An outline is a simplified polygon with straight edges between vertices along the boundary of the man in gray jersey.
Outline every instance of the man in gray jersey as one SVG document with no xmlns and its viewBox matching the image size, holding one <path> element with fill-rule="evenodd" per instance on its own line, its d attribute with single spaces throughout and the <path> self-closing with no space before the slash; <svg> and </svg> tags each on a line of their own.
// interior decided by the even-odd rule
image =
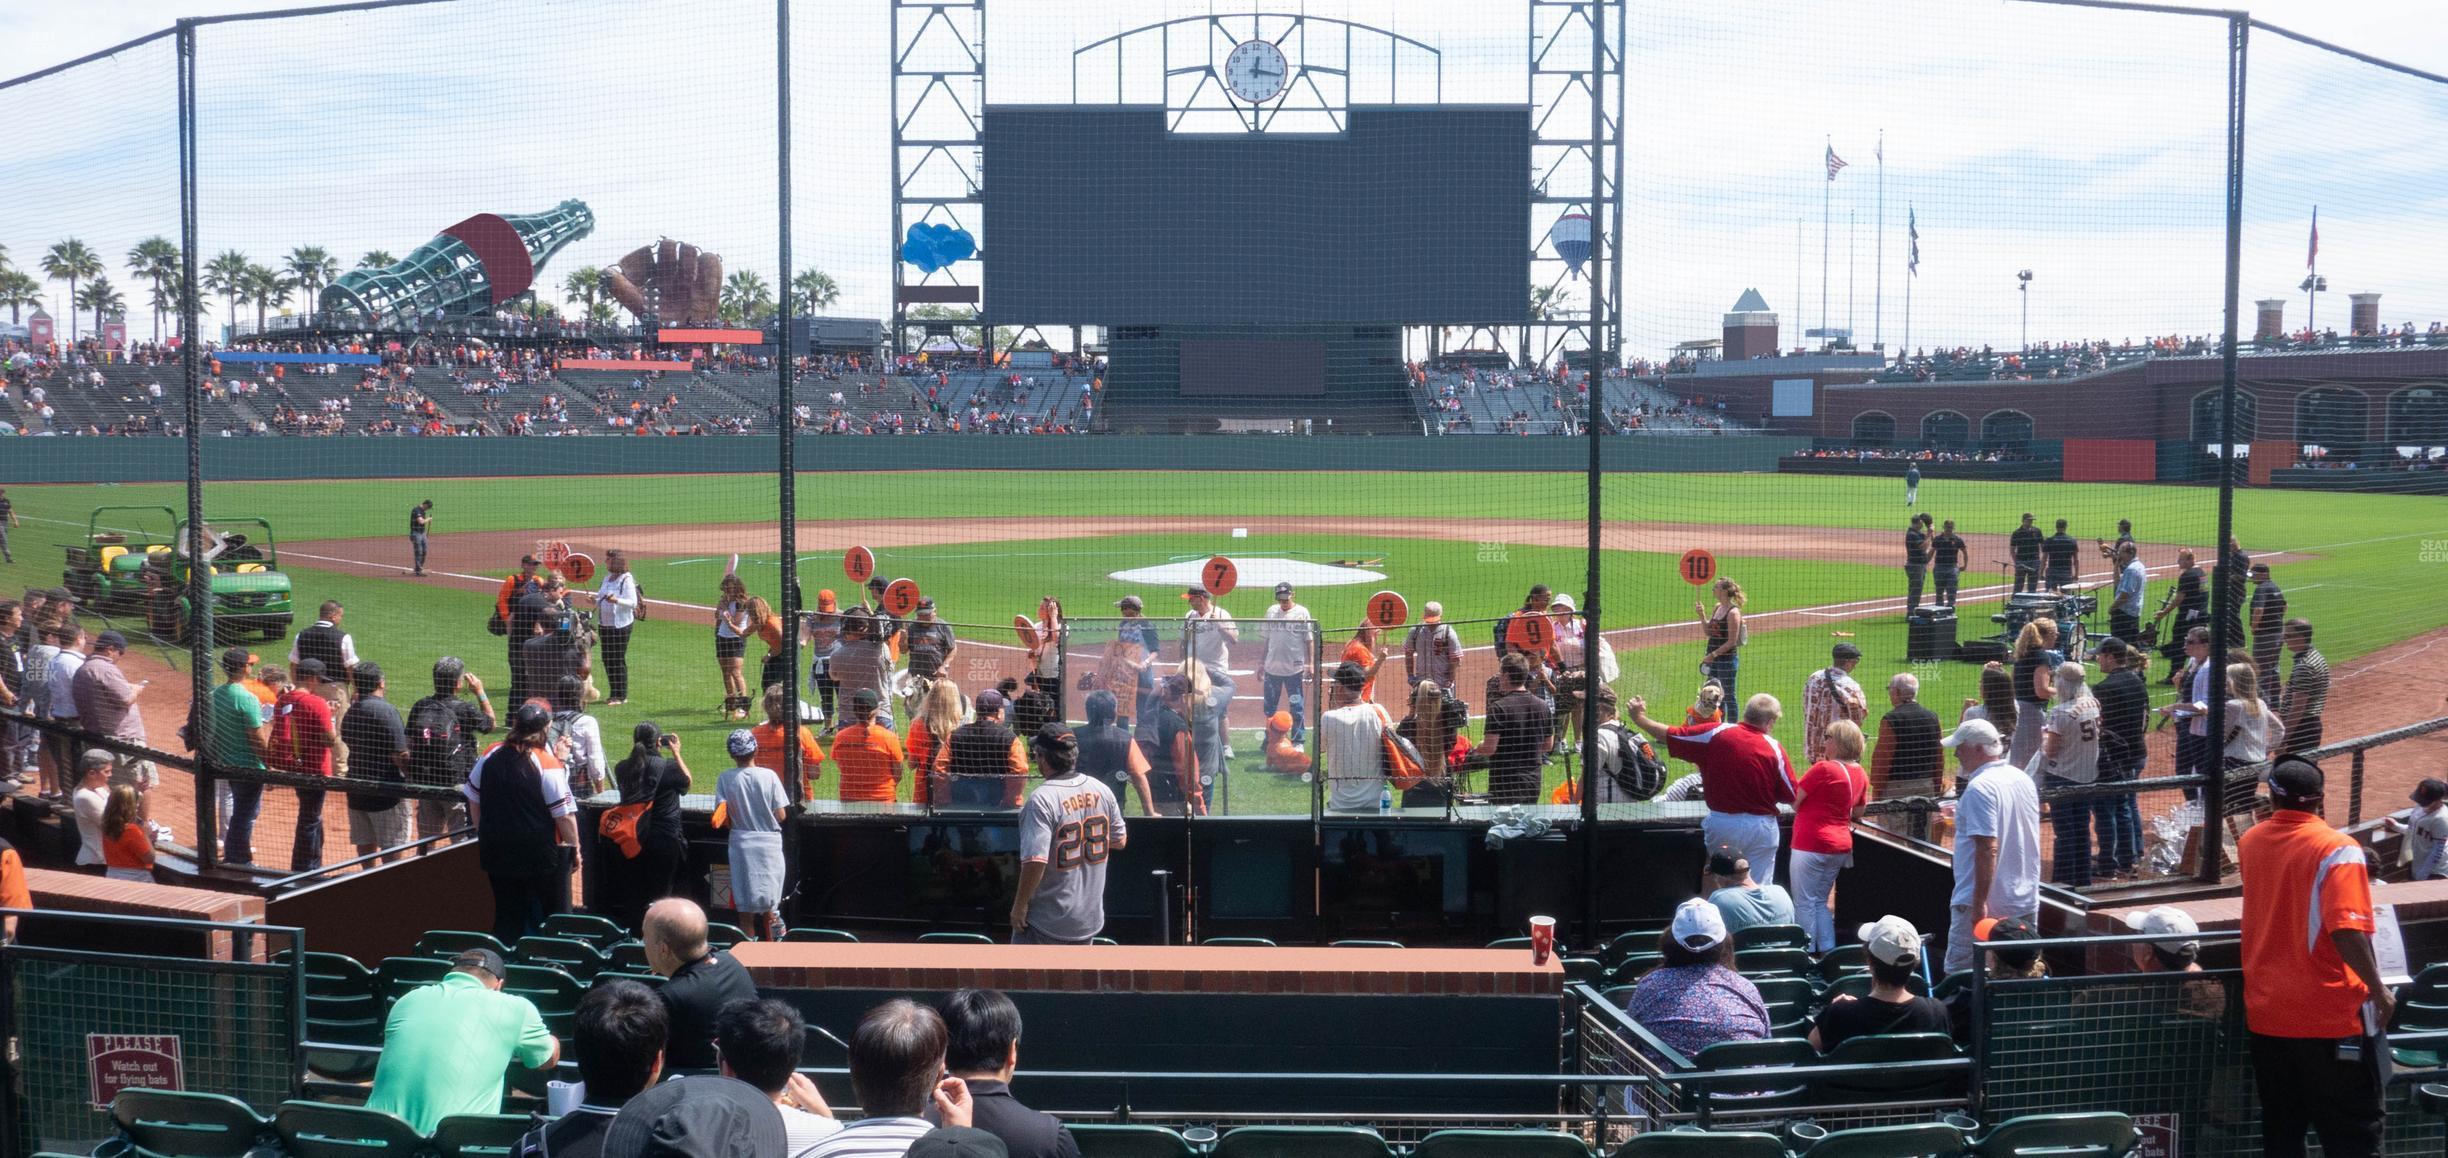
<svg viewBox="0 0 2448 1158">
<path fill-rule="evenodd" d="M 1031 740 L 1031 752 L 1045 781 L 1030 794 L 1021 810 L 1021 871 L 1011 915 L 1014 944 L 1086 944 L 1102 929 L 1108 857 L 1126 845 L 1127 831 L 1122 809 L 1104 782 L 1077 772 L 1078 743 L 1066 725 L 1050 722 Z"/>
<path fill-rule="evenodd" d="M 2087 685 L 2087 669 L 2078 661 L 2067 661 L 2055 668 L 2055 700 L 2046 717 L 2040 755 L 2033 761 L 2032 770 L 2043 791 L 2087 787 L 2098 781 L 2101 713 L 2099 703 Z M 2102 818 L 2097 828 L 2103 836 L 2113 836 L 2112 823 L 2105 814 L 2111 801 L 2105 798 L 2052 801 L 2050 816 L 2055 835 L 2052 880 L 2062 886 L 2080 888 L 2092 884 L 2093 853 L 2092 830 L 2095 813 Z"/>
</svg>

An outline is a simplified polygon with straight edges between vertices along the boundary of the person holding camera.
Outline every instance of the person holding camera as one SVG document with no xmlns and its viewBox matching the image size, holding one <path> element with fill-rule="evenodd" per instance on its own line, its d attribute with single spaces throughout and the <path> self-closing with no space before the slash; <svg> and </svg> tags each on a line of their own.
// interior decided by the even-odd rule
<svg viewBox="0 0 2448 1158">
<path fill-rule="evenodd" d="M 640 931 L 646 909 L 655 901 L 675 894 L 675 875 L 685 859 L 686 847 L 682 824 L 681 797 L 691 789 L 692 775 L 683 758 L 680 739 L 647 720 L 633 730 L 633 749 L 611 772 L 621 807 L 645 805 L 635 824 L 638 852 L 633 856 L 611 858 L 605 864 L 611 871 L 598 874 L 608 885 L 601 903 L 606 915 L 633 933 Z"/>
</svg>

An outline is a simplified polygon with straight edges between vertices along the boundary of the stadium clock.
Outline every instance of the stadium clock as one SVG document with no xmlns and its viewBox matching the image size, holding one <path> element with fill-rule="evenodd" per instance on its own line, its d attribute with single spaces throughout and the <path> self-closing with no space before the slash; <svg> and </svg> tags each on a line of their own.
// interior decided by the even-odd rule
<svg viewBox="0 0 2448 1158">
<path fill-rule="evenodd" d="M 1253 40 L 1236 45 L 1225 63 L 1225 80 L 1230 91 L 1243 100 L 1253 104 L 1260 104 L 1272 100 L 1283 92 L 1287 83 L 1288 70 L 1286 58 L 1279 47 L 1265 40 Z"/>
</svg>

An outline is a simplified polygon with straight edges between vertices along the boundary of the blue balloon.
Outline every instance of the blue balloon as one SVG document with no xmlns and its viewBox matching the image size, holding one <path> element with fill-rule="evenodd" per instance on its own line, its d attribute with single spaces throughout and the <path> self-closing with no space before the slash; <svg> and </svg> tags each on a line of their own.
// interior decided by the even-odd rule
<svg viewBox="0 0 2448 1158">
<path fill-rule="evenodd" d="M 974 238 L 965 230 L 947 224 L 917 223 L 908 228 L 901 250 L 902 259 L 929 274 L 975 255 L 977 250 Z"/>
</svg>

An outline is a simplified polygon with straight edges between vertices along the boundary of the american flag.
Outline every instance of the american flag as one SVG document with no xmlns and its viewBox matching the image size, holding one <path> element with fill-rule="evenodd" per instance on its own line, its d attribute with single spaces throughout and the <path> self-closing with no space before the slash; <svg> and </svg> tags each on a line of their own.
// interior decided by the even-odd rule
<svg viewBox="0 0 2448 1158">
<path fill-rule="evenodd" d="M 1833 152 L 1831 144 L 1826 150 L 1827 180 L 1832 182 L 1836 177 L 1839 170 L 1846 167 L 1847 163 Z"/>
<path fill-rule="evenodd" d="M 2317 219 L 2319 214 L 2315 205 L 2312 215 L 2307 258 L 2307 269 L 2316 268 L 2319 240 Z"/>
<path fill-rule="evenodd" d="M 1908 274 L 1916 276 L 1919 259 L 1917 221 L 1914 211 L 1908 205 L 1908 239 L 1909 243 L 1908 260 Z"/>
</svg>

